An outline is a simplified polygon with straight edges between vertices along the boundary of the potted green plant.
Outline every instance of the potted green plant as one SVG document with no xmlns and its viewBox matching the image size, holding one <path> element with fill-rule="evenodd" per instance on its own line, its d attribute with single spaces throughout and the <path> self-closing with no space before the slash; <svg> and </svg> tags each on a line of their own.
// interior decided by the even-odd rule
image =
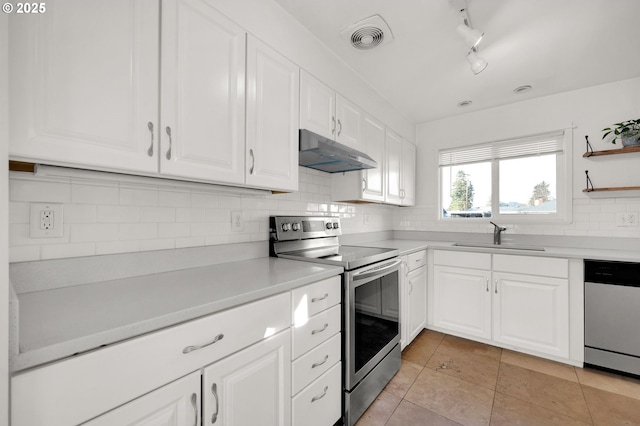
<svg viewBox="0 0 640 426">
<path fill-rule="evenodd" d="M 640 119 L 633 120 L 629 120 L 614 124 L 614 127 L 608 127 L 602 130 L 605 132 L 602 138 L 603 139 L 613 133 L 614 137 L 611 141 L 614 145 L 616 143 L 616 139 L 620 138 L 623 146 L 631 146 L 640 145 Z"/>
</svg>

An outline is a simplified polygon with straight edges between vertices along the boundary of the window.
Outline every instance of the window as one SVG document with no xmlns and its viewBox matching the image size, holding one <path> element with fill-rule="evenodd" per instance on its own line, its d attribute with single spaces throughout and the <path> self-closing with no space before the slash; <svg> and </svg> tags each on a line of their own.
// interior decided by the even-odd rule
<svg viewBox="0 0 640 426">
<path fill-rule="evenodd" d="M 571 135 L 571 129 L 565 131 L 460 148 L 443 150 L 439 152 L 441 219 L 501 218 L 512 222 L 525 221 L 568 221 L 570 217 Z"/>
</svg>

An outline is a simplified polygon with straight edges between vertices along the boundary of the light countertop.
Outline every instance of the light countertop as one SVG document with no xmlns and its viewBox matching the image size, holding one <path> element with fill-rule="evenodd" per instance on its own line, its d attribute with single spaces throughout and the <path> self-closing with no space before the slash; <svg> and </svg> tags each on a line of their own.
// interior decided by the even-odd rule
<svg viewBox="0 0 640 426">
<path fill-rule="evenodd" d="M 11 357 L 11 368 L 14 372 L 140 335 L 260 299 L 339 274 L 344 270 L 339 267 L 265 257 L 147 275 L 22 294 L 18 295 L 18 331 L 19 352 Z"/>
</svg>

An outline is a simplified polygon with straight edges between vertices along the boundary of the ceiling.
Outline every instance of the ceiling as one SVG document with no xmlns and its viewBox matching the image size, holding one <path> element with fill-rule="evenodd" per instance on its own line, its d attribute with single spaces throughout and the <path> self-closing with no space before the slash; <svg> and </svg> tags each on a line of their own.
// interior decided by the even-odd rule
<svg viewBox="0 0 640 426">
<path fill-rule="evenodd" d="M 472 26 L 484 32 L 485 36 L 478 47 L 478 54 L 488 62 L 488 68 L 474 76 L 466 59 L 468 48 L 456 31 L 460 16 L 447 0 L 276 0 L 281 6 L 306 27 L 396 108 L 413 122 L 418 123 L 577 89 L 640 76 L 640 0 L 467 0 L 467 10 Z M 348 26 L 376 14 L 381 15 L 390 27 L 394 40 L 368 51 L 356 50 L 339 33 Z M 531 85 L 533 90 L 518 94 L 512 91 L 521 85 Z M 471 106 L 459 107 L 458 102 L 472 100 Z"/>
</svg>

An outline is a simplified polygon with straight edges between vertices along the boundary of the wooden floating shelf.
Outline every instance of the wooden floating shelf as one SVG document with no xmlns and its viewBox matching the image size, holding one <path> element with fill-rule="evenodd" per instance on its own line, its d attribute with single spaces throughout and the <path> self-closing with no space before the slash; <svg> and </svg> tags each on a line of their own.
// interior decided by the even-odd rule
<svg viewBox="0 0 640 426">
<path fill-rule="evenodd" d="M 630 147 L 625 147 L 616 149 L 597 151 L 590 152 L 588 151 L 583 154 L 585 158 L 597 156 L 614 155 L 630 153 L 636 152 L 640 152 L 640 146 L 634 146 Z"/>
<path fill-rule="evenodd" d="M 592 192 L 596 192 L 617 191 L 627 191 L 640 190 L 640 186 L 629 186 L 625 187 L 611 187 L 595 188 L 591 189 L 589 188 L 585 189 L 584 188 L 582 192 L 586 192 L 587 193 Z"/>
</svg>

